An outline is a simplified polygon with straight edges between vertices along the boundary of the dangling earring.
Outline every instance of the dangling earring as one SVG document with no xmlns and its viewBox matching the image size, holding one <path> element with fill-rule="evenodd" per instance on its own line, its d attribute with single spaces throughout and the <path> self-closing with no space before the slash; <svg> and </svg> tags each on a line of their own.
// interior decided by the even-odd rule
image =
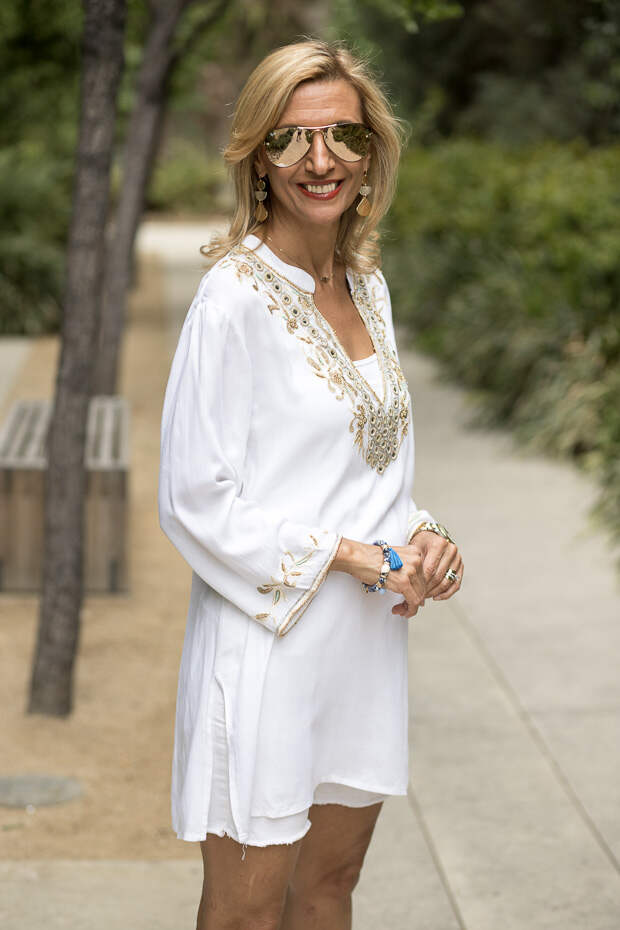
<svg viewBox="0 0 620 930">
<path fill-rule="evenodd" d="M 371 209 L 371 205 L 368 199 L 368 196 L 371 192 L 372 188 L 367 182 L 367 172 L 365 169 L 361 186 L 359 192 L 362 199 L 357 203 L 356 211 L 360 216 L 365 217 L 369 215 Z"/>
<path fill-rule="evenodd" d="M 257 187 L 254 192 L 255 198 L 257 202 L 255 213 L 256 220 L 259 222 L 264 222 L 268 216 L 268 212 L 263 202 L 267 197 L 266 184 L 264 177 L 260 177 L 257 183 Z"/>
</svg>

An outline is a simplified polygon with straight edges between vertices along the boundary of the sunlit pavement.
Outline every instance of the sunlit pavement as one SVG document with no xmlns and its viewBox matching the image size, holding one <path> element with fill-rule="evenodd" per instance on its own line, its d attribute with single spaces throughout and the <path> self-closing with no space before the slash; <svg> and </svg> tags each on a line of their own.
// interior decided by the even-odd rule
<svg viewBox="0 0 620 930">
<path fill-rule="evenodd" d="M 515 450 L 508 434 L 468 429 L 469 410 L 463 392 L 446 384 L 433 362 L 406 349 L 401 337 L 400 354 L 413 398 L 416 447 L 415 499 L 449 527 L 467 563 L 463 590 L 449 602 L 427 604 L 410 625 L 411 784 L 409 798 L 391 799 L 384 805 L 354 899 L 355 930 L 617 930 L 620 925 L 620 597 L 608 538 L 589 523 L 588 510 L 595 496 L 595 487 L 572 468 Z M 41 861 L 0 863 L 0 924 L 8 930 L 39 927 L 98 930 L 191 930 L 202 875 L 197 861 Z M 169 311 L 169 354 L 205 264 L 196 249 L 210 236 L 206 224 L 144 224 L 139 240 L 142 252 L 160 256 Z M 0 340 L 0 393 L 27 358 L 27 344 L 15 342 L 11 353 Z"/>
</svg>

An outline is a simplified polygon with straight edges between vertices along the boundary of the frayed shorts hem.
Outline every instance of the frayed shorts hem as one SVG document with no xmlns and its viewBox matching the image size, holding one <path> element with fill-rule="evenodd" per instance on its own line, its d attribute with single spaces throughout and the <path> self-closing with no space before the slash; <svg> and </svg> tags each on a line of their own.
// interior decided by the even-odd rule
<svg viewBox="0 0 620 930">
<path fill-rule="evenodd" d="M 208 784 L 209 797 L 204 813 L 199 822 L 204 832 L 203 836 L 177 828 L 178 821 L 173 815 L 173 827 L 179 839 L 191 842 L 204 842 L 209 835 L 226 836 L 243 845 L 262 847 L 295 843 L 307 833 L 311 826 L 309 817 L 310 807 L 314 804 L 339 804 L 350 807 L 368 806 L 385 800 L 387 794 L 380 794 L 338 782 L 337 777 L 319 783 L 315 788 L 309 805 L 285 815 L 250 815 L 244 818 L 242 823 L 236 823 L 232 810 L 229 777 L 228 741 L 223 691 L 215 678 L 209 713 L 209 724 L 211 732 L 211 768 Z"/>
<path fill-rule="evenodd" d="M 219 837 L 226 836 L 232 839 L 244 847 L 249 846 L 263 848 L 276 845 L 291 845 L 300 840 L 306 835 L 311 826 L 311 822 L 308 818 L 305 824 L 299 833 L 288 838 L 282 837 L 268 840 L 262 839 L 248 835 L 246 839 L 239 839 L 226 828 L 216 828 L 208 827 L 207 835 L 203 840 L 208 840 L 208 836 L 212 834 Z"/>
<path fill-rule="evenodd" d="M 204 835 L 176 831 L 177 838 L 189 842 L 205 842 L 210 834 L 220 837 L 226 836 L 243 846 L 265 847 L 275 845 L 290 845 L 302 839 L 310 829 L 312 823 L 308 816 L 309 807 L 294 814 L 279 818 L 261 817 L 252 817 L 253 825 L 261 834 L 251 831 L 243 837 L 239 837 L 228 821 L 227 825 L 208 825 Z M 382 802 L 388 796 L 361 792 L 343 785 L 325 784 L 330 791 L 330 795 L 313 800 L 314 805 L 338 804 L 356 809 Z"/>
<path fill-rule="evenodd" d="M 275 818 L 263 816 L 251 818 L 253 828 L 241 839 L 232 826 L 232 819 L 229 815 L 226 825 L 207 825 L 204 835 L 176 830 L 177 839 L 189 842 L 204 842 L 210 834 L 221 837 L 226 836 L 244 846 L 265 847 L 275 845 L 291 845 L 304 837 L 312 825 L 309 815 L 310 807 L 292 814 Z M 317 795 L 322 789 L 323 795 L 313 799 L 313 806 L 321 806 L 329 804 L 337 804 L 355 809 L 383 802 L 389 796 L 357 790 L 341 784 L 323 783 L 317 791 Z"/>
</svg>

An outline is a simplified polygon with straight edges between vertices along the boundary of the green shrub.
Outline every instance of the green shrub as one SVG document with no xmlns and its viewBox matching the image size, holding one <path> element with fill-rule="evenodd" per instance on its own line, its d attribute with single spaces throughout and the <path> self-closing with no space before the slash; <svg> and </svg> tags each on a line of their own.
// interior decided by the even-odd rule
<svg viewBox="0 0 620 930">
<path fill-rule="evenodd" d="M 229 202 L 226 170 L 222 158 L 218 155 L 210 155 L 197 145 L 181 139 L 175 139 L 157 161 L 147 196 L 147 209 L 161 211 L 203 214 L 228 210 Z"/>
<path fill-rule="evenodd" d="M 15 334 L 33 335 L 58 331 L 60 325 L 65 253 L 71 201 L 71 179 L 73 152 L 67 157 L 47 152 L 41 143 L 27 139 L 0 152 L 0 211 L 4 220 L 0 238 L 0 335 Z M 221 159 L 204 153 L 196 146 L 176 139 L 162 155 L 155 168 L 147 199 L 147 209 L 202 214 L 214 211 L 225 211 L 228 207 L 229 191 L 225 168 Z M 112 193 L 118 195 L 119 169 L 115 164 Z"/>
<path fill-rule="evenodd" d="M 597 475 L 605 487 L 598 506 L 620 540 L 620 191 L 618 184 L 620 148 L 588 149 L 578 143 L 568 146 L 550 145 L 515 151 L 461 138 L 430 149 L 413 149 L 404 158 L 397 197 L 389 218 L 386 263 L 397 318 L 411 325 L 418 344 L 441 359 L 448 374 L 479 393 L 478 422 L 510 426 L 520 439 L 545 452 L 570 457 Z"/>
<path fill-rule="evenodd" d="M 0 152 L 0 211 L 3 221 L 0 237 L 0 334 L 20 334 L 33 335 L 57 330 L 59 325 L 64 254 L 70 199 L 70 163 L 66 160 L 50 155 L 41 143 L 23 142 Z"/>
</svg>

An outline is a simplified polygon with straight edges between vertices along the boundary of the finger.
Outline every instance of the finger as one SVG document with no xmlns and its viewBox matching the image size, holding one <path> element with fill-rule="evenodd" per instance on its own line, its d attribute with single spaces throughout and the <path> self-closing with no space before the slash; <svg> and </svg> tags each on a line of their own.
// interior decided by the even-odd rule
<svg viewBox="0 0 620 930">
<path fill-rule="evenodd" d="M 456 547 L 441 537 L 437 536 L 429 546 L 425 554 L 423 562 L 423 570 L 427 586 L 434 583 L 433 580 L 436 577 L 442 563 L 449 563 L 453 558 Z"/>
<path fill-rule="evenodd" d="M 458 582 L 453 582 L 449 589 L 439 594 L 433 596 L 433 600 L 436 601 L 446 600 L 453 596 L 460 588 L 460 581 Z"/>
<path fill-rule="evenodd" d="M 455 563 L 460 557 L 457 548 L 454 544 L 449 544 L 444 550 L 440 558 L 435 564 L 433 573 L 427 582 L 427 596 L 431 596 L 439 592 L 440 587 L 445 580 L 446 571 L 452 566 L 453 568 Z"/>
<path fill-rule="evenodd" d="M 433 574 L 428 579 L 426 592 L 428 597 L 438 592 L 440 586 L 444 581 L 446 572 L 455 562 L 458 557 L 458 553 L 452 545 L 450 548 L 445 550 L 442 556 L 436 564 Z"/>
<path fill-rule="evenodd" d="M 409 578 L 409 583 L 403 592 L 403 594 L 410 608 L 417 608 L 424 603 L 426 592 L 426 586 L 421 571 Z"/>
<path fill-rule="evenodd" d="M 446 577 L 447 570 L 451 569 L 460 575 L 462 566 L 462 559 L 457 549 L 450 560 L 442 560 L 440 564 L 436 578 L 434 578 L 432 584 L 427 587 L 427 596 L 433 596 L 437 594 L 445 592 L 451 583 L 451 579 Z"/>
<path fill-rule="evenodd" d="M 416 614 L 419 608 L 417 607 L 411 612 L 407 601 L 404 601 L 392 607 L 392 613 L 397 615 L 410 617 Z"/>
<path fill-rule="evenodd" d="M 416 614 L 419 608 L 424 605 L 424 596 L 418 597 L 415 593 L 407 598 L 407 609 L 406 616 L 410 618 Z"/>
<path fill-rule="evenodd" d="M 418 598 L 414 591 L 412 592 L 408 598 L 397 604 L 392 607 L 391 613 L 410 618 L 416 614 L 420 607 L 424 605 L 424 600 Z"/>
<path fill-rule="evenodd" d="M 443 588 L 439 593 L 433 596 L 433 600 L 444 600 L 453 596 L 460 588 L 462 584 L 463 572 L 463 565 L 461 560 L 455 569 L 458 579 L 455 581 L 451 581 L 450 579 L 446 579 L 446 583 Z"/>
<path fill-rule="evenodd" d="M 458 563 L 450 568 L 455 571 L 458 580 L 455 581 L 452 577 L 444 577 L 441 582 L 434 590 L 432 596 L 434 600 L 445 594 L 457 584 L 460 583 L 460 575 Z"/>
</svg>

